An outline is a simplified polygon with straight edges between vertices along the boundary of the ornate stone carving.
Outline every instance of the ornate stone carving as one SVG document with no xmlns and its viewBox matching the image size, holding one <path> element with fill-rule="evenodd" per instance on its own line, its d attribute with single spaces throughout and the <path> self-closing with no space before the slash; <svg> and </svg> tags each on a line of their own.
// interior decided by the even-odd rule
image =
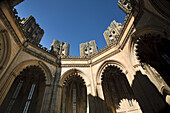
<svg viewBox="0 0 170 113">
<path fill-rule="evenodd" d="M 91 40 L 90 42 L 82 43 L 80 45 L 80 56 L 90 56 L 97 52 L 98 52 L 97 47 L 95 41 L 96 40 Z"/>
<path fill-rule="evenodd" d="M 33 43 L 38 44 L 41 40 L 42 37 L 44 33 L 44 30 L 40 28 L 40 27 L 36 22 L 34 17 L 32 16 L 30 16 L 26 18 L 22 18 L 20 24 L 21 22 L 22 28 L 26 37 L 26 39 L 27 37 L 29 41 Z"/>
<path fill-rule="evenodd" d="M 56 55 L 67 56 L 69 56 L 69 49 L 70 45 L 67 43 L 62 42 L 57 40 L 53 40 L 53 42 L 50 49 L 51 52 Z"/>
<path fill-rule="evenodd" d="M 129 14 L 131 12 L 132 8 L 130 1 L 131 0 L 118 0 L 118 5 L 121 10 L 127 14 Z"/>
<path fill-rule="evenodd" d="M 121 23 L 118 23 L 114 20 L 113 20 L 110 25 L 107 29 L 103 34 L 108 45 L 113 44 L 117 44 L 120 33 L 122 29 L 123 28 Z"/>
</svg>

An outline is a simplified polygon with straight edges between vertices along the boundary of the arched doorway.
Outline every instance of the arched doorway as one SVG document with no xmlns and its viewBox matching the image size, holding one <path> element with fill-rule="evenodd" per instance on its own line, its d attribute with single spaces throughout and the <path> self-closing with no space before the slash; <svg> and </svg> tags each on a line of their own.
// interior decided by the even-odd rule
<svg viewBox="0 0 170 113">
<path fill-rule="evenodd" d="M 102 74 L 102 86 L 104 95 L 104 99 L 106 104 L 107 109 L 107 113 L 116 113 L 116 110 L 120 108 L 120 103 L 122 99 L 127 99 L 128 101 L 128 103 L 130 107 L 133 106 L 132 100 L 133 96 L 133 93 L 131 88 L 126 77 L 121 71 L 120 69 L 114 66 L 108 66 L 108 68 L 107 66 Z"/>
<path fill-rule="evenodd" d="M 0 111 L 4 113 L 39 113 L 40 111 L 42 101 L 45 88 L 45 76 L 43 71 L 37 66 L 31 66 L 24 69 L 20 73 L 15 79 L 9 91 L 0 108 Z"/>
<path fill-rule="evenodd" d="M 142 64 L 148 64 L 154 68 L 161 76 L 168 85 L 170 85 L 170 69 L 169 71 L 170 65 L 170 40 L 166 39 L 161 37 L 161 35 L 147 34 L 144 35 L 139 37 L 138 36 L 137 46 L 137 50 L 136 50 L 138 58 Z"/>
<path fill-rule="evenodd" d="M 87 111 L 87 92 L 86 87 L 84 81 L 77 72 L 73 72 L 69 77 L 65 79 L 62 89 L 62 93 L 61 108 L 61 113 L 86 113 Z"/>
</svg>

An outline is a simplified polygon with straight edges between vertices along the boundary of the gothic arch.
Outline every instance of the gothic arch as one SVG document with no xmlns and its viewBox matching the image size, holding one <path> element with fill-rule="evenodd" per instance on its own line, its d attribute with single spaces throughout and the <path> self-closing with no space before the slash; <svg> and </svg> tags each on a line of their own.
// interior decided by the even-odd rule
<svg viewBox="0 0 170 113">
<path fill-rule="evenodd" d="M 106 67 L 107 68 L 109 66 L 114 66 L 118 68 L 120 70 L 126 75 L 128 72 L 125 68 L 125 66 L 119 62 L 118 61 L 108 60 L 110 61 L 105 61 L 100 67 L 97 72 L 96 81 L 97 79 L 97 84 L 101 84 L 101 80 L 102 76 L 101 78 L 102 73 Z"/>
<path fill-rule="evenodd" d="M 45 74 L 46 78 L 46 85 L 50 85 L 51 83 L 52 75 L 50 70 L 42 61 L 34 60 L 26 60 L 28 61 L 24 61 L 19 64 L 13 69 L 12 73 L 16 78 L 18 76 L 21 71 L 25 68 L 29 66 L 37 66 L 41 68 Z"/>
<path fill-rule="evenodd" d="M 146 34 L 150 34 L 159 35 L 164 38 L 168 39 L 169 38 L 170 41 L 170 37 L 167 36 L 169 35 L 167 31 L 165 29 L 158 27 L 160 26 L 156 26 L 150 27 L 146 26 L 142 28 L 141 28 L 134 32 L 131 36 L 129 45 L 130 57 L 131 62 L 134 67 L 136 65 L 141 63 L 140 62 L 139 60 L 136 51 L 137 53 L 136 49 L 137 51 L 136 45 L 137 47 L 137 42 L 139 41 L 139 37 L 144 35 Z"/>
<path fill-rule="evenodd" d="M 30 113 L 34 112 L 35 113 L 39 113 L 40 111 L 43 98 L 46 84 L 45 83 L 46 80 L 44 71 L 38 66 L 32 65 L 34 66 L 28 66 L 21 71 L 18 76 L 17 76 L 11 80 L 12 82 L 12 84 L 0 108 L 1 111 L 6 112 L 14 113 L 19 112 Z"/>
<path fill-rule="evenodd" d="M 60 108 L 59 112 L 64 113 L 86 113 L 88 109 L 87 109 L 88 103 L 87 99 L 89 98 L 87 96 L 89 91 L 88 90 L 88 86 L 90 85 L 89 81 L 82 72 L 76 69 L 71 69 L 63 74 L 61 79 L 60 80 L 59 85 L 61 88 L 58 92 L 59 96 L 60 94 L 61 103 L 59 103 L 58 108 Z"/>
<path fill-rule="evenodd" d="M 126 76 L 127 72 L 124 67 L 124 66 L 117 62 L 113 61 L 107 61 L 102 65 L 98 75 L 98 79 L 100 78 L 100 82 L 99 79 L 97 83 L 97 89 L 98 95 L 102 100 L 103 98 L 104 104 L 105 102 L 104 106 L 106 106 L 106 111 L 102 111 L 104 112 L 113 113 L 120 112 L 124 112 L 129 109 L 134 109 L 138 106 L 135 100 L 133 92 L 131 87 L 128 81 Z M 102 88 L 102 92 L 101 90 Z"/>
<path fill-rule="evenodd" d="M 170 78 L 168 77 L 170 72 L 168 68 L 170 63 L 168 63 L 170 60 L 169 56 L 170 56 L 169 50 L 168 49 L 170 48 L 169 44 L 170 42 L 170 38 L 168 33 L 165 29 L 155 26 L 153 27 L 146 27 L 138 30 L 132 34 L 132 37 L 130 41 L 130 47 L 129 45 L 130 51 L 130 56 L 133 66 L 137 65 L 141 65 L 150 80 L 156 87 L 159 91 L 164 97 L 165 98 L 169 96 L 167 95 L 170 95 L 168 92 L 169 91 L 169 87 L 170 81 L 169 83 Z M 161 90 L 163 89 L 166 90 L 166 91 Z M 165 92 L 167 93 L 165 95 L 164 91 Z"/>
<path fill-rule="evenodd" d="M 153 67 L 158 71 L 160 75 L 168 75 L 165 77 L 166 76 L 162 76 L 167 83 L 168 85 L 169 83 L 170 78 L 168 78 L 168 76 L 170 72 L 165 68 L 169 67 L 170 63 L 170 60 L 169 55 L 170 57 L 169 48 L 170 47 L 168 43 L 170 40 L 167 33 L 165 32 L 160 32 L 163 30 L 148 29 L 143 29 L 139 31 L 136 32 L 134 36 L 133 45 L 137 44 L 136 45 L 136 49 L 133 50 L 133 52 L 136 52 L 136 55 L 141 64 L 142 63 L 148 64 Z M 164 71 L 162 70 L 166 70 L 166 72 Z M 162 69 L 163 68 L 165 69 Z M 167 72 L 169 73 L 166 73 Z"/>
<path fill-rule="evenodd" d="M 59 82 L 59 86 L 63 86 L 64 82 L 69 76 L 71 74 L 75 72 L 79 74 L 79 75 L 84 81 L 86 86 L 90 86 L 90 84 L 91 86 L 90 81 L 86 75 L 81 71 L 77 69 L 73 69 L 69 70 L 62 74 L 61 78 Z"/>
<path fill-rule="evenodd" d="M 10 44 L 9 35 L 6 30 L 0 30 L 0 74 L 4 68 L 7 64 L 9 60 L 10 56 L 11 45 Z"/>
</svg>

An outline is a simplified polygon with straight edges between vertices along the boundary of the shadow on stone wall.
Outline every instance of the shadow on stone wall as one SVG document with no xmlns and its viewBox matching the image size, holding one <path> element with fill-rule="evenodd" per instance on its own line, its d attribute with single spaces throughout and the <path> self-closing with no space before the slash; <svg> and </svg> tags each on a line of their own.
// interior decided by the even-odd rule
<svg viewBox="0 0 170 113">
<path fill-rule="evenodd" d="M 89 103 L 89 113 L 107 113 L 105 101 L 96 96 L 88 95 Z"/>
<path fill-rule="evenodd" d="M 162 96 L 154 85 L 149 79 L 146 75 L 144 75 L 139 71 L 137 71 L 135 76 L 133 77 L 135 77 L 132 84 L 132 88 L 134 92 L 135 96 L 135 97 L 141 108 L 144 113 L 170 113 L 170 109 L 169 105 L 165 102 Z"/>
<path fill-rule="evenodd" d="M 132 87 L 134 94 L 135 95 L 133 99 L 137 101 L 138 102 L 143 113 L 170 113 L 170 109 L 169 105 L 165 102 L 162 96 L 154 85 L 149 79 L 146 75 L 144 75 L 139 71 L 137 71 L 135 77 L 135 79 L 133 81 Z M 89 103 L 89 112 L 92 113 L 111 113 L 107 111 L 107 106 L 106 102 L 97 96 L 88 95 Z M 121 102 L 121 100 L 118 101 Z M 124 99 L 126 99 L 125 97 Z"/>
</svg>

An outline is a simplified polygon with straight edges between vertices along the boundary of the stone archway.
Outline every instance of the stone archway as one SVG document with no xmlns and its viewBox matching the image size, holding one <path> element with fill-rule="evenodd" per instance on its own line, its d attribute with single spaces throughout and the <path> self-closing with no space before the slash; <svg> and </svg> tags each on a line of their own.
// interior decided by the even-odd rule
<svg viewBox="0 0 170 113">
<path fill-rule="evenodd" d="M 83 79 L 80 74 L 76 71 L 75 71 L 71 73 L 65 78 L 65 79 L 62 86 L 62 90 L 61 103 L 61 113 L 87 113 L 87 91 L 85 83 Z"/>
<path fill-rule="evenodd" d="M 141 64 L 147 64 L 153 67 L 161 76 L 168 85 L 170 85 L 170 73 L 169 69 L 170 65 L 170 44 L 169 46 L 170 40 L 167 39 L 162 37 L 161 35 L 157 34 L 153 34 L 147 33 L 149 34 L 146 34 L 139 36 L 136 42 L 137 44 L 136 48 L 136 52 L 138 57 L 138 60 L 140 60 Z"/>
<path fill-rule="evenodd" d="M 0 111 L 4 112 L 17 113 L 15 112 L 19 113 L 23 112 L 24 113 L 39 113 L 40 111 L 43 98 L 45 89 L 45 75 L 41 68 L 37 66 L 29 66 L 22 70 L 18 76 L 15 79 L 9 91 L 0 108 Z"/>
<path fill-rule="evenodd" d="M 134 96 L 131 88 L 129 84 L 125 74 L 118 68 L 115 66 L 110 66 L 106 67 L 102 74 L 102 87 L 104 96 L 104 100 L 106 105 L 107 111 L 109 113 L 116 113 L 118 110 L 122 110 L 120 111 L 125 112 L 126 110 L 122 108 L 129 107 L 129 108 L 134 105 L 133 104 L 132 99 L 134 99 Z M 121 105 L 121 103 L 123 100 L 127 100 L 126 105 Z"/>
</svg>

